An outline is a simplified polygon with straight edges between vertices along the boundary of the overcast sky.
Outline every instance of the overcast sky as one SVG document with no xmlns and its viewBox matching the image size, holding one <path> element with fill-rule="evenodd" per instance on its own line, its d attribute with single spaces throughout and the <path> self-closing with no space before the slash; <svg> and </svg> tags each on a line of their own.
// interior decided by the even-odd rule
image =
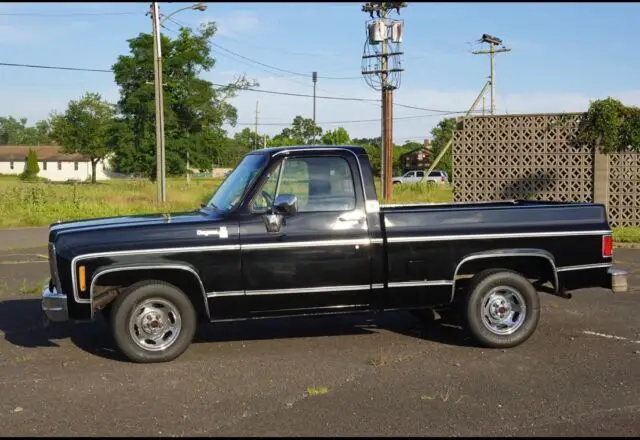
<svg viewBox="0 0 640 440">
<path fill-rule="evenodd" d="M 476 42 L 484 32 L 500 37 L 512 51 L 496 57 L 497 113 L 585 111 L 590 100 L 614 96 L 629 105 L 640 105 L 638 73 L 640 66 L 640 4 L 624 3 L 493 3 L 409 3 L 400 16 L 405 22 L 402 86 L 395 93 L 395 103 L 436 110 L 463 111 L 468 108 L 486 81 L 489 70 L 489 58 L 470 54 L 470 50 L 482 48 Z M 235 56 L 214 47 L 215 69 L 202 75 L 214 83 L 225 83 L 241 72 L 260 83 L 260 89 L 312 95 L 311 71 L 317 71 L 319 76 L 350 78 L 318 80 L 317 95 L 377 99 L 380 94 L 369 88 L 359 73 L 365 37 L 365 23 L 369 16 L 360 11 L 362 3 L 209 3 L 207 12 L 182 11 L 174 19 L 194 27 L 204 20 L 216 21 L 220 30 L 212 42 L 246 58 Z M 151 29 L 150 19 L 145 16 L 150 3 L 50 3 L 0 3 L 0 62 L 109 69 L 120 55 L 128 52 L 127 40 Z M 86 91 L 98 92 L 115 103 L 119 95 L 111 73 L 73 72 L 0 66 L 0 115 L 28 118 L 29 124 L 47 117 L 52 110 L 64 111 L 69 100 L 79 98 Z M 297 115 L 312 117 L 312 99 L 245 91 L 232 101 L 239 111 L 239 124 L 230 133 L 254 124 L 256 103 L 259 99 L 259 133 L 275 135 Z M 341 101 L 317 99 L 317 122 L 326 130 L 343 125 L 353 137 L 374 137 L 380 134 L 380 108 L 376 102 Z M 398 143 L 426 138 L 441 117 L 432 112 L 395 106 L 394 140 Z M 160 3 L 162 13 L 167 14 L 181 7 L 181 3 Z M 168 37 L 180 26 L 166 22 Z M 301 74 L 295 75 L 268 68 L 256 62 Z"/>
</svg>

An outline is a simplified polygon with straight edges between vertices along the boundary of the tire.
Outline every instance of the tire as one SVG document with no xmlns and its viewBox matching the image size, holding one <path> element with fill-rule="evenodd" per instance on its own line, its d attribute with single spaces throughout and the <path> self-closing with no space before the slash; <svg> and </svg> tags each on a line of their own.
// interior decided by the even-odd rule
<svg viewBox="0 0 640 440">
<path fill-rule="evenodd" d="M 197 324 L 197 315 L 193 305 L 187 295 L 173 285 L 159 281 L 145 281 L 134 285 L 115 299 L 110 315 L 110 329 L 116 344 L 120 351 L 130 360 L 137 363 L 152 363 L 167 362 L 175 359 L 185 352 L 193 339 Z M 156 338 L 149 337 L 149 332 L 157 329 Z M 134 313 L 138 315 L 139 319 L 133 318 Z"/>
<path fill-rule="evenodd" d="M 465 328 L 480 345 L 487 348 L 510 348 L 522 344 L 532 335 L 537 327 L 540 316 L 540 301 L 537 291 L 529 281 L 518 273 L 506 270 L 490 269 L 478 275 L 470 285 L 463 318 Z"/>
</svg>

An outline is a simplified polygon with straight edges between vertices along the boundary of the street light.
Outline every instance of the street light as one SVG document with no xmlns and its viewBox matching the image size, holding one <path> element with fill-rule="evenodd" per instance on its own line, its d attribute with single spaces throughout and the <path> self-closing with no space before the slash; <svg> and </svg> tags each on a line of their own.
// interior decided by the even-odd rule
<svg viewBox="0 0 640 440">
<path fill-rule="evenodd" d="M 164 117 L 162 65 L 161 42 L 161 35 L 160 28 L 161 24 L 174 15 L 185 10 L 191 10 L 206 11 L 207 5 L 199 3 L 181 8 L 164 17 L 160 21 L 158 2 L 152 2 L 151 9 L 153 28 L 154 54 L 155 61 L 154 66 L 155 99 L 156 121 L 156 168 L 157 194 L 158 202 L 166 202 L 166 181 L 165 158 Z"/>
</svg>

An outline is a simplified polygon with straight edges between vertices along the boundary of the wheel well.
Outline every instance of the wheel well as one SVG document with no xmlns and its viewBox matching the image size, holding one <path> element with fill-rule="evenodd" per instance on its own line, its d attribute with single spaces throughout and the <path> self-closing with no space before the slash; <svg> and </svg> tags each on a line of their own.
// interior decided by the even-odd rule
<svg viewBox="0 0 640 440">
<path fill-rule="evenodd" d="M 108 272 L 100 275 L 100 269 L 97 273 L 98 277 L 94 282 L 92 293 L 94 300 L 103 292 L 111 292 L 115 291 L 119 294 L 123 293 L 128 287 L 138 282 L 146 280 L 155 280 L 167 282 L 184 292 L 189 297 L 200 319 L 208 318 L 208 307 L 204 291 L 199 279 L 195 274 L 187 270 L 175 268 L 142 269 L 125 268 L 117 271 L 114 267 L 114 271 Z M 109 304 L 118 295 L 113 295 L 106 304 L 101 304 L 103 307 Z"/>
<path fill-rule="evenodd" d="M 520 274 L 534 283 L 540 285 L 547 283 L 551 283 L 553 290 L 558 290 L 557 279 L 557 273 L 554 264 L 546 256 L 542 255 L 538 256 L 510 256 L 488 257 L 480 257 L 464 261 L 458 268 L 455 274 L 454 285 L 454 298 L 458 296 L 457 293 L 466 290 L 465 288 L 474 276 L 488 269 L 502 269 L 514 271 Z"/>
</svg>

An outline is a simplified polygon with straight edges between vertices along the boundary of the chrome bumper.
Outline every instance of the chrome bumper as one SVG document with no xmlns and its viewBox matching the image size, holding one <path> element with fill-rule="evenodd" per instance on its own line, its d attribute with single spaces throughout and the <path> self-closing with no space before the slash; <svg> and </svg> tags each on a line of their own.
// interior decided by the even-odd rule
<svg viewBox="0 0 640 440">
<path fill-rule="evenodd" d="M 69 319 L 67 303 L 67 296 L 56 292 L 55 288 L 54 286 L 52 291 L 47 283 L 43 290 L 42 297 L 42 310 L 48 319 L 55 322 L 67 321 Z"/>
<path fill-rule="evenodd" d="M 628 288 L 627 277 L 627 271 L 617 268 L 612 267 L 608 269 L 608 275 L 610 283 L 610 287 L 613 293 L 622 293 L 627 292 Z"/>
</svg>

